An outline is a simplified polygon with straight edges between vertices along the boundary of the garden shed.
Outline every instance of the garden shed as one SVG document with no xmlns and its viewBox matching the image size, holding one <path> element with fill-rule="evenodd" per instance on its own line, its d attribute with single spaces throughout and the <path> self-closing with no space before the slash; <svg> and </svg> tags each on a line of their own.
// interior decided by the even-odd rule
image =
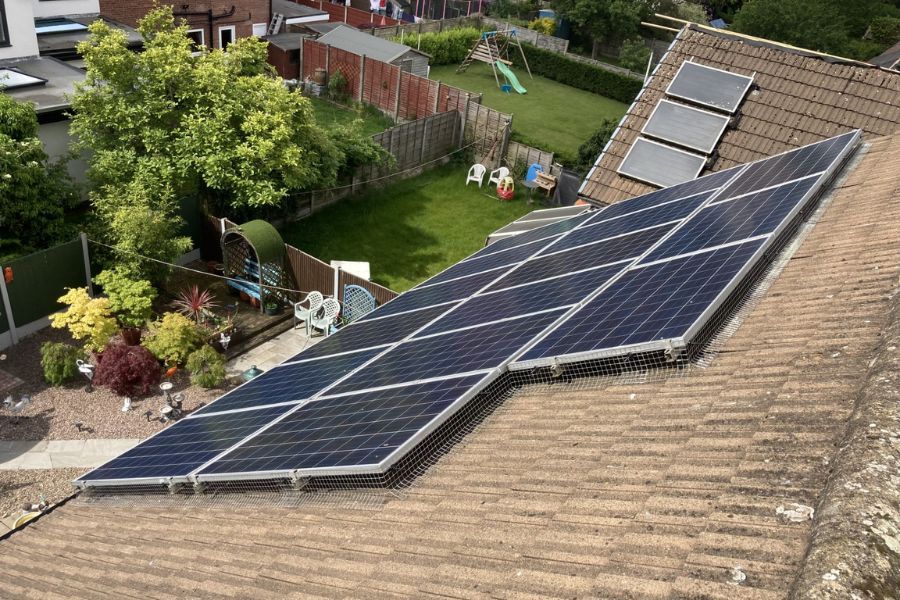
<svg viewBox="0 0 900 600">
<path fill-rule="evenodd" d="M 290 270 L 285 268 L 285 245 L 279 233 L 268 221 L 254 220 L 226 230 L 221 237 L 222 252 L 225 276 L 232 278 L 227 281 L 228 286 L 238 293 L 242 293 L 258 302 L 261 310 L 270 302 L 283 303 L 289 300 L 288 295 L 282 290 L 294 288 Z"/>
<path fill-rule="evenodd" d="M 333 29 L 319 38 L 318 42 L 358 55 L 363 55 L 378 61 L 400 66 L 402 70 L 424 78 L 428 77 L 430 56 L 425 53 L 401 44 L 386 40 L 345 25 L 341 25 Z"/>
</svg>

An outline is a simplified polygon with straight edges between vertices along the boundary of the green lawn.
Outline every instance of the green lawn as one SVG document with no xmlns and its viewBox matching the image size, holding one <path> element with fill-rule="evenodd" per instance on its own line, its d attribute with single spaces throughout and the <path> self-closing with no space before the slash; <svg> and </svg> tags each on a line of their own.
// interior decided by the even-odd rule
<svg viewBox="0 0 900 600">
<path fill-rule="evenodd" d="M 574 157 L 578 148 L 599 126 L 602 120 L 608 118 L 619 119 L 628 110 L 626 104 L 571 87 L 537 75 L 532 80 L 524 69 L 511 67 L 523 87 L 527 89 L 527 94 L 521 95 L 515 92 L 503 93 L 497 86 L 491 67 L 485 63 L 475 62 L 463 73 L 455 73 L 457 65 L 433 66 L 429 77 L 457 87 L 478 93 L 484 93 L 483 104 L 506 113 L 513 113 L 513 133 L 524 143 L 555 152 L 561 152 Z M 497 74 L 503 84 L 502 73 Z"/>
<path fill-rule="evenodd" d="M 372 280 L 396 291 L 404 291 L 458 261 L 482 247 L 488 234 L 540 206 L 528 205 L 521 190 L 517 190 L 516 199 L 510 202 L 499 202 L 493 187 L 480 189 L 473 183 L 465 185 L 468 166 L 452 164 L 414 178 L 344 200 L 282 230 L 285 241 L 323 260 L 353 260 L 370 262 Z"/>
<path fill-rule="evenodd" d="M 316 120 L 319 125 L 326 129 L 333 124 L 345 123 L 356 118 L 363 118 L 363 130 L 368 135 L 373 135 L 393 126 L 393 120 L 374 109 L 368 110 L 357 110 L 335 104 L 320 98 L 310 97 L 308 98 L 312 103 Z"/>
</svg>

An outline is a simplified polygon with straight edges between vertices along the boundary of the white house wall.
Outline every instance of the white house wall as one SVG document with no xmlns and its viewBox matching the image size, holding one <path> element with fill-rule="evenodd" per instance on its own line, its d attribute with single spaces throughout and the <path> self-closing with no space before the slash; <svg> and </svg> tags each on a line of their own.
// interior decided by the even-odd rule
<svg viewBox="0 0 900 600">
<path fill-rule="evenodd" d="M 39 54 L 37 39 L 35 32 L 33 6 L 36 0 L 4 0 L 6 19 L 11 46 L 0 47 L 0 60 L 35 56 Z M 56 4 L 60 1 L 42 2 L 49 4 Z M 64 4 L 69 0 L 61 0 Z"/>
<path fill-rule="evenodd" d="M 96 14 L 100 14 L 99 0 L 31 0 L 33 4 L 33 13 L 35 18 L 42 18 Z M 11 0 L 14 2 L 20 1 L 18 0 Z"/>
<path fill-rule="evenodd" d="M 51 159 L 56 160 L 66 155 L 69 151 L 70 138 L 69 129 L 70 122 L 67 120 L 41 124 L 37 133 L 43 144 L 45 151 Z M 88 166 L 84 156 L 69 160 L 67 166 L 68 172 L 75 182 L 82 184 L 86 183 L 86 173 Z"/>
</svg>

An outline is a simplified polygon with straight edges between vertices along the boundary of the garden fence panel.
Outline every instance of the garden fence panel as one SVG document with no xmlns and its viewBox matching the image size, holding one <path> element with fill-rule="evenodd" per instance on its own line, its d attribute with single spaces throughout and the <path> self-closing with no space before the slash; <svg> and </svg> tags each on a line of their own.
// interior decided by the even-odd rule
<svg viewBox="0 0 900 600">
<path fill-rule="evenodd" d="M 80 239 L 72 241 L 35 253 L 15 259 L 4 265 L 12 269 L 13 280 L 6 284 L 12 311 L 13 320 L 18 328 L 43 318 L 65 307 L 56 300 L 66 293 L 66 288 L 85 287 L 88 283 L 85 270 L 85 257 L 82 243 Z"/>
<path fill-rule="evenodd" d="M 548 152 L 513 141 L 509 141 L 508 147 L 505 158 L 506 165 L 511 168 L 518 162 L 522 163 L 527 167 L 535 163 L 540 164 L 546 173 L 550 172 L 553 163 L 554 153 Z"/>
<path fill-rule="evenodd" d="M 400 74 L 399 67 L 367 57 L 365 61 L 364 77 L 363 102 L 377 107 L 383 111 L 393 113 L 397 104 L 397 85 Z"/>
<path fill-rule="evenodd" d="M 396 25 L 400 22 L 392 18 L 357 9 L 342 4 L 334 4 L 320 0 L 293 0 L 299 4 L 310 7 L 319 9 L 329 14 L 329 21 L 334 22 L 343 22 L 355 27 L 359 28 Z"/>
<path fill-rule="evenodd" d="M 287 260 L 298 289 L 305 294 L 311 291 L 319 291 L 327 296 L 333 296 L 335 292 L 334 287 L 334 267 L 290 245 L 285 244 L 285 249 Z"/>
<path fill-rule="evenodd" d="M 503 151 L 508 140 L 511 119 L 511 115 L 507 114 L 477 103 L 470 103 L 466 115 L 464 137 L 466 144 L 472 144 L 476 162 L 480 162 L 490 169 L 497 168 L 503 156 Z"/>
<path fill-rule="evenodd" d="M 313 78 L 316 70 L 320 68 L 326 69 L 327 57 L 326 59 L 327 46 L 310 40 L 304 40 L 302 52 L 303 54 L 301 78 Z"/>
<path fill-rule="evenodd" d="M 370 32 L 375 36 L 386 39 L 391 39 L 400 36 L 402 31 L 404 35 L 416 34 L 420 32 L 420 27 L 422 32 L 429 31 L 443 31 L 453 29 L 470 27 L 475 28 L 481 28 L 481 18 L 477 15 L 471 16 L 463 16 L 451 18 L 425 23 L 409 23 L 375 28 Z"/>
<path fill-rule="evenodd" d="M 344 50 L 333 47 L 330 50 L 329 78 L 339 70 L 347 81 L 347 92 L 351 98 L 359 98 L 361 61 L 362 57 Z"/>
</svg>

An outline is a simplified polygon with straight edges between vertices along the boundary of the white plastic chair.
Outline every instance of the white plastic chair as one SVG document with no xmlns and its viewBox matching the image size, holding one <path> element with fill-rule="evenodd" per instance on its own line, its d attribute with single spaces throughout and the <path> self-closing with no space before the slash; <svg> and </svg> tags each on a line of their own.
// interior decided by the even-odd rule
<svg viewBox="0 0 900 600">
<path fill-rule="evenodd" d="M 506 177 L 511 173 L 507 167 L 501 167 L 491 172 L 488 181 L 488 185 L 492 184 L 499 185 L 502 180 Z"/>
<path fill-rule="evenodd" d="M 332 326 L 340 313 L 341 307 L 339 302 L 333 298 L 325 298 L 321 308 L 318 313 L 311 317 L 307 325 L 313 329 L 318 329 L 322 330 L 325 336 L 329 335 Z"/>
<path fill-rule="evenodd" d="M 296 327 L 298 322 L 302 321 L 306 323 L 307 327 L 307 336 L 309 333 L 309 319 L 322 307 L 324 299 L 323 295 L 317 291 L 310 291 L 303 300 L 294 304 L 294 327 Z"/>
<path fill-rule="evenodd" d="M 466 184 L 467 186 L 469 182 L 474 181 L 478 183 L 479 187 L 481 187 L 483 183 L 483 179 L 487 169 L 485 166 L 479 163 L 475 163 L 470 169 L 467 177 Z"/>
</svg>

